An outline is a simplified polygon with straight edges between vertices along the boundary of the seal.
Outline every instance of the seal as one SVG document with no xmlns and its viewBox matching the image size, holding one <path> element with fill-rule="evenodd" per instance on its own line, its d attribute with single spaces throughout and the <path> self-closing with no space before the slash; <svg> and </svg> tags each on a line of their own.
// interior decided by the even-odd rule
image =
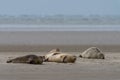
<svg viewBox="0 0 120 80">
<path fill-rule="evenodd" d="M 71 54 L 59 52 L 59 54 L 54 53 L 57 55 L 54 55 L 50 56 L 45 59 L 46 62 L 52 62 L 65 63 L 74 63 L 76 60 L 76 56 Z"/>
<path fill-rule="evenodd" d="M 24 55 L 26 56 L 15 57 L 17 58 L 7 60 L 7 63 L 21 63 L 34 64 L 42 64 L 43 62 L 43 57 L 42 56 L 30 55 Z"/>
<path fill-rule="evenodd" d="M 96 47 L 91 47 L 89 48 L 79 55 L 79 57 L 83 58 L 94 59 L 105 59 L 105 58 L 104 54 L 100 51 L 101 50 Z"/>
</svg>

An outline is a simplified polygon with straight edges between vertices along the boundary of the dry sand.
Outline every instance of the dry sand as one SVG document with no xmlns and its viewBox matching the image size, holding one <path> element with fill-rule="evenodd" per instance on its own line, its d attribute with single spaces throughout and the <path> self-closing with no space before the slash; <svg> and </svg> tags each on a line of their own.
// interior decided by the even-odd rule
<svg viewBox="0 0 120 80">
<path fill-rule="evenodd" d="M 30 54 L 44 55 L 46 53 L 44 52 L 0 52 L 0 80 L 120 80 L 120 53 L 113 53 L 105 52 L 106 59 L 105 60 L 89 59 L 83 59 L 77 58 L 77 59 L 76 63 L 73 64 L 69 63 L 65 64 L 61 63 L 58 63 L 44 62 L 43 65 L 38 65 L 22 64 L 18 64 L 6 63 L 6 61 L 9 57 L 10 58 L 23 55 Z M 77 52 L 69 52 L 78 56 L 80 54 Z"/>
</svg>

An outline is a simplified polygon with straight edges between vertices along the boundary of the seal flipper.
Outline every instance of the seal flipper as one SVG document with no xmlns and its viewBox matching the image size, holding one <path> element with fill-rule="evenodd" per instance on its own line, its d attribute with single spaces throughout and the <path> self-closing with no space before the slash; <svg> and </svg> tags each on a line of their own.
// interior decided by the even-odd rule
<svg viewBox="0 0 120 80">
<path fill-rule="evenodd" d="M 66 59 L 67 57 L 66 55 L 63 59 L 63 63 L 67 63 Z"/>
</svg>

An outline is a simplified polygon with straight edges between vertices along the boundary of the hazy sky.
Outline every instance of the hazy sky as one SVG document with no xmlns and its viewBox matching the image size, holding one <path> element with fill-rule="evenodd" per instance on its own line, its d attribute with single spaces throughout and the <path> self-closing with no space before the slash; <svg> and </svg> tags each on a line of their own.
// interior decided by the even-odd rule
<svg viewBox="0 0 120 80">
<path fill-rule="evenodd" d="M 20 15 L 24 14 L 35 15 L 47 15 L 45 14 L 52 15 L 58 14 L 73 15 L 77 14 L 80 15 L 88 15 L 92 14 L 92 15 L 96 14 L 105 15 L 120 15 L 120 0 L 0 0 L 0 14 L 3 15 L 5 14 L 10 15 Z"/>
</svg>

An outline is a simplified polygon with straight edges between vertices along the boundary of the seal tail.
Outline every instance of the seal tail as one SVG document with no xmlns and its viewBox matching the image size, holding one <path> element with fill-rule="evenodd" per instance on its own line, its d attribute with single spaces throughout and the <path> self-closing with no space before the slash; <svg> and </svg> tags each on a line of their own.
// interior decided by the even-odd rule
<svg viewBox="0 0 120 80">
<path fill-rule="evenodd" d="M 7 60 L 7 63 L 11 63 L 13 61 L 11 60 Z"/>
</svg>

